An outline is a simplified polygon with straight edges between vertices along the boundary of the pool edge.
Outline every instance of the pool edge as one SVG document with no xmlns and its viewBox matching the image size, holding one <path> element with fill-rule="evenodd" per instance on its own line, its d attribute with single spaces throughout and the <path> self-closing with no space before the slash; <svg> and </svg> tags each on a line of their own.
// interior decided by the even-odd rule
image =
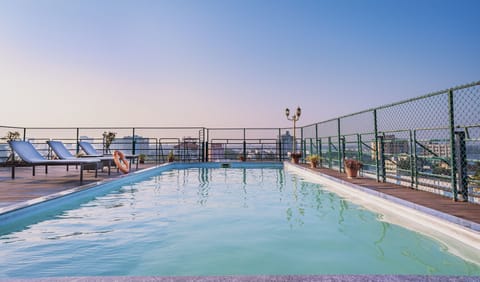
<svg viewBox="0 0 480 282">
<path fill-rule="evenodd" d="M 343 191 L 344 195 L 350 193 L 352 197 L 362 198 L 362 205 L 373 210 L 381 210 L 397 216 L 406 225 L 400 223 L 399 225 L 418 232 L 426 234 L 444 243 L 442 239 L 449 238 L 470 246 L 475 251 L 480 251 L 480 225 L 476 223 L 417 204 L 389 195 L 360 186 L 322 173 L 317 171 L 312 171 L 307 168 L 289 163 L 290 162 L 284 162 L 285 169 L 295 172 L 305 177 L 309 177 L 320 182 L 334 183 L 350 189 L 350 191 Z M 480 259 L 467 259 L 480 265 Z M 421 230 L 411 227 L 415 225 L 420 225 L 424 227 Z M 441 234 L 444 238 L 438 238 L 435 233 Z M 456 254 L 464 258 L 461 254 Z M 334 188 L 338 191 L 342 190 Z"/>
</svg>

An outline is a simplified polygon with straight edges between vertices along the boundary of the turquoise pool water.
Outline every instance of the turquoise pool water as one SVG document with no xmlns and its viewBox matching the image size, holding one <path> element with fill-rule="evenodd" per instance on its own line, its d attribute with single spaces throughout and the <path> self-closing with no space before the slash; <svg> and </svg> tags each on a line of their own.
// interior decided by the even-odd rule
<svg viewBox="0 0 480 282">
<path fill-rule="evenodd" d="M 247 169 L 213 168 L 190 168 L 167 171 L 134 183 L 125 184 L 109 193 L 89 201 L 69 203 L 69 209 L 21 229 L 2 233 L 0 240 L 0 277 L 98 276 L 115 275 L 178 275 L 295 274 L 429 274 L 480 275 L 480 267 L 449 253 L 445 246 L 418 233 L 381 221 L 381 216 L 349 202 L 315 184 L 306 181 L 279 168 Z"/>
</svg>

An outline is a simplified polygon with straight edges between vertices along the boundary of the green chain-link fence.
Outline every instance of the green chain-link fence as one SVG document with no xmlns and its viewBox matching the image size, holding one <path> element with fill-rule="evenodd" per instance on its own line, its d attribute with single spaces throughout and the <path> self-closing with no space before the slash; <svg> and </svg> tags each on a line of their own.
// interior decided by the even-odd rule
<svg viewBox="0 0 480 282">
<path fill-rule="evenodd" d="M 401 102 L 373 109 L 304 127 L 303 130 L 308 129 L 307 143 L 319 144 L 315 149 L 306 152 L 321 155 L 323 166 L 344 171 L 343 165 L 344 159 L 357 159 L 363 163 L 363 176 L 375 178 L 379 181 L 387 181 L 441 194 L 458 200 L 479 202 L 480 196 L 480 82 L 473 83 L 438 92 Z"/>
</svg>

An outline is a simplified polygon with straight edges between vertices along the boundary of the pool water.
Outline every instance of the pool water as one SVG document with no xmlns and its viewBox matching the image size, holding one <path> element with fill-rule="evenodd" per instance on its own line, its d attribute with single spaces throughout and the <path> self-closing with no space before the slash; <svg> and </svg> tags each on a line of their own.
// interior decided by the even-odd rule
<svg viewBox="0 0 480 282">
<path fill-rule="evenodd" d="M 75 209 L 66 210 L 52 218 L 33 224 L 23 229 L 0 236 L 0 277 L 104 276 L 133 275 L 206 275 L 358 274 L 399 274 L 480 275 L 480 267 L 449 253 L 445 246 L 427 237 L 381 220 L 382 216 L 350 203 L 334 194 L 322 189 L 321 185 L 308 182 L 279 168 L 247 169 L 213 168 L 190 168 L 167 171 L 139 182 L 122 186 L 110 193 L 85 203 L 79 203 Z"/>
</svg>

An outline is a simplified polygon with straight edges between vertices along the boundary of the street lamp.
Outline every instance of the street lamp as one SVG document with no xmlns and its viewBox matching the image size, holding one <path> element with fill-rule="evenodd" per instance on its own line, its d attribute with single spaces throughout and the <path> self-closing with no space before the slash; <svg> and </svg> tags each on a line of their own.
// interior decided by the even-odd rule
<svg viewBox="0 0 480 282">
<path fill-rule="evenodd" d="M 290 111 L 288 107 L 287 109 L 286 107 L 285 112 L 287 119 L 293 121 L 293 149 L 292 154 L 295 154 L 296 150 L 296 121 L 298 121 L 301 114 L 301 108 L 299 107 L 297 107 L 296 112 L 290 119 L 289 115 L 290 117 Z"/>
</svg>

